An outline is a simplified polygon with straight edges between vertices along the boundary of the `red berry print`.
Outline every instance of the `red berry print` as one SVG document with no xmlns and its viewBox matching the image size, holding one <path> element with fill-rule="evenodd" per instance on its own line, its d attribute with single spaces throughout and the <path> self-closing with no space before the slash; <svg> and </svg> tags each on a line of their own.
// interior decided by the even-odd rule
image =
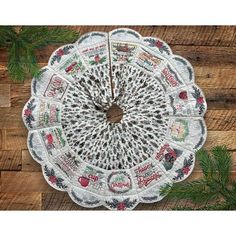
<svg viewBox="0 0 236 236">
<path fill-rule="evenodd" d="M 49 180 L 52 184 L 54 184 L 58 181 L 57 180 L 56 176 L 51 176 L 50 175 Z"/>
<path fill-rule="evenodd" d="M 186 175 L 189 173 L 190 169 L 187 165 L 186 167 L 183 167 L 182 172 Z"/>
<path fill-rule="evenodd" d="M 59 56 L 60 57 L 64 55 L 64 53 L 63 49 L 59 49 L 56 53 L 58 57 Z"/>
<path fill-rule="evenodd" d="M 28 109 L 27 108 L 24 112 L 25 117 L 26 116 L 30 116 L 32 114 L 32 110 Z"/>
<path fill-rule="evenodd" d="M 118 210 L 125 210 L 125 203 L 124 202 L 120 202 L 119 204 L 118 202 L 117 209 Z"/>
<path fill-rule="evenodd" d="M 203 97 L 198 97 L 197 100 L 198 105 L 199 104 L 203 104 L 204 102 L 204 101 Z"/>
<path fill-rule="evenodd" d="M 157 48 L 162 48 L 163 44 L 161 41 L 157 40 L 155 44 Z"/>
</svg>

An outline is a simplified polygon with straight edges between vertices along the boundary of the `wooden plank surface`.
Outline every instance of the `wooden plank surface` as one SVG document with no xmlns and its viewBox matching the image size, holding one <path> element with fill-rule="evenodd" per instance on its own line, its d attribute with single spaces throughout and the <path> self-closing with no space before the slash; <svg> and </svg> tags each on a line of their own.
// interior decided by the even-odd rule
<svg viewBox="0 0 236 236">
<path fill-rule="evenodd" d="M 0 87 L 0 107 L 10 107 L 10 85 L 8 84 L 2 84 Z"/>
<path fill-rule="evenodd" d="M 226 145 L 232 154 L 233 167 L 231 172 L 231 176 L 236 179 L 236 26 L 127 26 L 136 30 L 144 36 L 149 36 L 158 37 L 166 41 L 171 46 L 173 53 L 178 54 L 188 59 L 194 67 L 196 82 L 202 89 L 206 96 L 208 104 L 208 110 L 205 116 L 205 119 L 208 130 L 208 137 L 204 147 L 208 149 L 216 145 Z M 31 78 L 19 83 L 11 81 L 7 73 L 7 55 L 6 50 L 0 48 L 0 210 L 84 210 L 85 208 L 79 206 L 74 203 L 65 192 L 56 191 L 47 184 L 42 175 L 40 165 L 31 158 L 26 146 L 27 132 L 21 118 L 21 112 L 24 105 L 30 96 L 30 88 Z M 162 201 L 154 204 L 142 204 L 138 205 L 137 210 L 168 210 L 176 206 L 189 206 L 192 204 L 187 201 L 170 201 L 164 198 Z M 49 57 L 54 50 L 61 45 L 52 45 L 36 52 L 39 63 L 41 67 L 46 65 Z M 65 26 L 81 32 L 81 34 L 92 31 L 109 31 L 119 26 Z M 195 168 L 191 176 L 188 180 L 200 178 L 202 174 L 197 160 Z M 96 210 L 104 210 L 104 207 L 100 207 Z"/>
<path fill-rule="evenodd" d="M 0 150 L 0 170 L 12 170 L 10 171 L 17 170 L 21 170 L 22 161 L 21 158 L 21 150 L 15 150 L 11 151 L 5 150 Z"/>
<path fill-rule="evenodd" d="M 0 192 L 0 209 L 3 210 L 40 210 L 41 208 L 41 193 L 35 192 L 37 193 L 4 193 Z"/>
</svg>

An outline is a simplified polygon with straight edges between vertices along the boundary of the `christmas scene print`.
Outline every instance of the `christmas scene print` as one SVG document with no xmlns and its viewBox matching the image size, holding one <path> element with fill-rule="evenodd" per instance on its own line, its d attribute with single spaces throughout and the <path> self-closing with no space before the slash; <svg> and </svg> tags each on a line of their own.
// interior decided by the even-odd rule
<svg viewBox="0 0 236 236">
<path fill-rule="evenodd" d="M 175 141 L 182 142 L 184 142 L 189 133 L 188 121 L 181 119 L 177 119 L 171 124 L 170 128 L 171 134 L 170 134 L 172 139 Z"/>
<path fill-rule="evenodd" d="M 55 103 L 47 103 L 42 101 L 40 104 L 39 109 L 39 126 L 42 127 L 43 127 L 57 123 L 61 122 L 60 121 L 60 105 Z"/>
<path fill-rule="evenodd" d="M 144 42 L 148 43 L 149 48 L 150 47 L 153 47 L 159 50 L 160 53 L 163 53 L 164 52 L 169 55 L 171 54 L 170 50 L 161 40 L 152 38 L 146 38 L 145 37 Z"/>
<path fill-rule="evenodd" d="M 52 58 L 51 58 L 50 63 L 52 66 L 56 63 L 55 62 L 59 63 L 61 60 L 63 56 L 70 54 L 71 50 L 75 47 L 72 45 L 68 45 L 64 47 L 57 50 Z"/>
<path fill-rule="evenodd" d="M 98 53 L 97 55 L 94 56 L 94 58 L 92 58 L 89 62 L 90 65 L 97 65 L 101 64 L 106 61 L 107 57 L 106 59 L 106 56 L 104 56 L 100 57 Z"/>
<path fill-rule="evenodd" d="M 46 164 L 44 167 L 44 172 L 47 177 L 48 177 L 48 181 L 53 185 L 54 185 L 59 188 L 62 189 L 66 189 L 67 187 L 68 186 L 64 183 L 64 179 L 60 177 L 57 177 L 53 168 L 49 168 Z"/>
<path fill-rule="evenodd" d="M 44 142 L 45 146 L 47 150 L 50 155 L 56 154 L 57 153 L 53 153 L 57 150 L 62 148 L 65 147 L 66 143 L 64 136 L 63 138 L 62 129 L 60 128 L 53 128 L 55 129 L 44 130 L 40 131 L 41 136 Z"/>
<path fill-rule="evenodd" d="M 171 170 L 176 160 L 182 155 L 183 151 L 179 149 L 175 148 L 171 148 L 169 144 L 167 143 L 163 145 L 157 153 L 155 157 L 155 159 L 162 163 L 162 164 L 167 172 L 168 171 Z"/>
<path fill-rule="evenodd" d="M 184 177 L 184 176 L 188 175 L 191 169 L 192 164 L 193 166 L 193 161 L 194 157 L 193 154 L 192 155 L 191 153 L 189 157 L 184 159 L 183 166 L 180 168 L 176 170 L 177 175 L 172 179 L 176 181 L 183 179 Z"/>
<path fill-rule="evenodd" d="M 136 177 L 138 187 L 141 188 L 149 186 L 150 184 L 155 182 L 162 177 L 162 174 L 158 171 L 155 168 L 154 164 L 150 162 L 143 164 L 135 169 L 134 168 L 135 175 L 135 179 Z"/>
<path fill-rule="evenodd" d="M 188 96 L 188 92 L 185 90 L 181 90 L 181 91 L 177 93 L 175 91 L 173 94 L 169 95 L 169 103 L 172 110 L 173 115 L 184 115 L 188 116 L 191 115 L 192 111 L 191 107 L 191 103 L 189 103 Z"/>
<path fill-rule="evenodd" d="M 124 63 L 129 63 L 131 62 L 136 50 L 137 46 L 133 44 L 118 42 L 112 42 L 111 45 L 112 54 L 112 58 L 113 62 Z"/>
<path fill-rule="evenodd" d="M 108 53 L 107 44 L 105 43 L 104 43 L 91 47 L 85 49 L 81 52 L 82 54 L 85 58 L 88 64 L 92 66 L 95 65 L 100 65 L 106 62 L 107 62 L 107 57 Z"/>
<path fill-rule="evenodd" d="M 45 91 L 44 94 L 45 97 L 58 99 L 59 101 L 63 97 L 68 86 L 68 83 L 60 77 L 54 74 L 51 78 Z"/>
<path fill-rule="evenodd" d="M 25 121 L 29 128 L 33 128 L 32 122 L 36 121 L 35 120 L 35 119 L 32 113 L 33 111 L 36 107 L 35 103 L 35 99 L 33 99 L 35 98 L 31 99 L 28 103 L 26 108 L 23 113 L 25 120 Z"/>
<path fill-rule="evenodd" d="M 201 94 L 200 90 L 196 87 L 194 86 L 192 87 L 194 91 L 192 94 L 193 97 L 196 101 L 195 108 L 198 108 L 199 110 L 199 115 L 202 115 L 205 109 L 205 103 L 204 98 Z"/>
<path fill-rule="evenodd" d="M 111 173 L 108 177 L 108 186 L 110 191 L 114 193 L 125 193 L 129 191 L 132 187 L 132 184 L 130 176 L 127 172 L 123 171 L 118 171 L 120 172 L 115 172 Z"/>
<path fill-rule="evenodd" d="M 136 205 L 137 201 L 136 199 L 130 200 L 130 198 L 127 198 L 123 200 L 119 200 L 114 198 L 110 201 L 106 201 L 106 203 L 111 209 L 122 210 L 130 209 L 134 207 Z"/>
<path fill-rule="evenodd" d="M 155 73 L 155 71 L 159 68 L 160 62 L 161 64 L 162 59 L 158 58 L 159 57 L 154 56 L 147 51 L 143 48 L 142 48 L 140 53 L 137 56 L 136 60 L 136 64 L 140 67 L 148 71 L 148 72 Z"/>
<path fill-rule="evenodd" d="M 54 160 L 56 165 L 70 178 L 71 178 L 75 175 L 82 163 L 78 160 L 76 158 L 71 152 L 67 152 L 60 156 L 57 156 Z"/>
<path fill-rule="evenodd" d="M 85 70 L 86 69 L 79 55 L 77 53 L 72 56 L 72 57 L 67 60 L 66 61 L 59 69 L 59 71 L 63 71 L 63 73 L 67 75 L 72 77 L 74 79 L 78 78 L 78 74 L 81 73 L 83 73 Z"/>
<path fill-rule="evenodd" d="M 104 191 L 105 186 L 105 179 L 103 171 L 97 170 L 89 166 L 86 166 L 85 170 L 84 170 L 82 175 L 80 177 L 79 175 L 78 181 L 82 187 L 87 188 L 85 187 L 90 187 L 95 190 L 100 191 Z"/>
</svg>

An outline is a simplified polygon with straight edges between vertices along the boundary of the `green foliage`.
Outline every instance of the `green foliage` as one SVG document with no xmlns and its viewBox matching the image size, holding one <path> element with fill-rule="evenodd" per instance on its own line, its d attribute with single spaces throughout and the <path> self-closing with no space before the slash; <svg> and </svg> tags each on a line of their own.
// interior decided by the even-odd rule
<svg viewBox="0 0 236 236">
<path fill-rule="evenodd" d="M 8 69 L 9 75 L 12 80 L 18 81 L 22 81 L 29 75 L 33 76 L 37 73 L 39 69 L 36 58 L 35 54 L 35 50 L 42 48 L 51 44 L 63 43 L 67 43 L 72 42 L 78 39 L 79 33 L 72 30 L 59 27 L 54 27 L 50 28 L 46 26 L 24 26 L 20 28 L 18 33 L 15 28 L 10 26 L 0 26 L 0 48 L 6 48 L 8 52 Z"/>
<path fill-rule="evenodd" d="M 173 199 L 186 199 L 191 201 L 196 204 L 208 204 L 203 207 L 200 207 L 194 210 L 236 210 L 236 182 L 230 179 L 230 172 L 232 164 L 230 154 L 225 146 L 217 146 L 212 149 L 210 154 L 204 149 L 199 150 L 196 154 L 196 159 L 199 160 L 200 166 L 204 175 L 201 179 L 190 182 L 180 183 L 175 184 L 171 189 L 170 186 L 168 186 L 160 191 L 163 194 L 168 194 L 168 198 Z M 191 207 L 177 207 L 173 210 L 193 210 Z"/>
</svg>

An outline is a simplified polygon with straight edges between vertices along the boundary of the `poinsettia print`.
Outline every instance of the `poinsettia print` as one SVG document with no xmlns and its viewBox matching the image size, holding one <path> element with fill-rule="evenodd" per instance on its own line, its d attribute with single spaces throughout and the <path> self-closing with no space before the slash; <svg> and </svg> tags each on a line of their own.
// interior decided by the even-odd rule
<svg viewBox="0 0 236 236">
<path fill-rule="evenodd" d="M 112 201 L 106 201 L 106 203 L 110 208 L 118 210 L 125 210 L 131 208 L 136 204 L 137 200 L 135 199 L 131 201 L 130 198 L 127 198 L 122 201 L 120 201 L 116 199 L 112 199 Z"/>
<path fill-rule="evenodd" d="M 26 124 L 30 127 L 28 128 L 33 128 L 32 123 L 34 120 L 35 122 L 35 119 L 32 113 L 36 106 L 34 103 L 35 103 L 35 99 L 33 99 L 27 104 L 27 108 L 24 111 L 24 115 Z"/>
<path fill-rule="evenodd" d="M 199 115 L 201 115 L 205 109 L 205 105 L 204 102 L 205 104 L 204 98 L 201 94 L 200 90 L 197 87 L 193 86 L 194 93 L 193 91 L 192 95 L 195 99 L 196 101 L 195 108 L 199 108 Z"/>
<path fill-rule="evenodd" d="M 49 145 L 53 145 L 53 138 L 52 134 L 47 134 L 46 137 L 47 141 Z"/>
<path fill-rule="evenodd" d="M 173 180 L 178 180 L 182 179 L 185 175 L 188 175 L 191 169 L 191 167 L 193 163 L 193 154 L 190 154 L 190 155 L 188 159 L 186 158 L 185 157 L 184 162 L 182 168 L 176 170 L 177 176 L 174 177 Z"/>
<path fill-rule="evenodd" d="M 163 166 L 164 166 L 167 171 L 171 169 L 172 169 L 173 166 L 176 160 L 183 152 L 183 151 L 176 149 L 169 149 L 167 153 L 164 156 Z"/>
<path fill-rule="evenodd" d="M 189 134 L 189 132 L 188 121 L 187 121 L 183 119 L 176 119 L 170 127 L 171 133 L 171 137 L 174 141 L 183 142 L 184 142 L 186 138 Z"/>
<path fill-rule="evenodd" d="M 54 169 L 52 168 L 47 168 L 49 167 L 45 165 L 44 170 L 45 174 L 48 178 L 49 182 L 53 185 L 57 186 L 59 188 L 63 189 L 67 188 L 67 184 L 66 186 L 63 182 L 64 182 L 64 179 L 61 178 L 56 176 L 55 173 Z"/>
<path fill-rule="evenodd" d="M 101 57 L 97 54 L 98 55 L 95 55 L 93 59 L 89 61 L 89 64 L 92 65 L 97 65 L 101 64 L 106 61 L 106 56 Z"/>
<path fill-rule="evenodd" d="M 52 134 L 53 133 L 48 133 L 43 130 L 40 132 L 45 144 L 47 150 L 50 155 L 52 155 L 52 149 L 56 148 L 55 147 L 54 138 Z"/>
<path fill-rule="evenodd" d="M 52 57 L 51 61 L 51 65 L 53 65 L 56 61 L 58 64 L 61 60 L 61 59 L 64 55 L 68 55 L 69 54 L 71 49 L 75 47 L 71 45 L 68 45 L 64 47 L 59 49 L 54 53 L 56 54 Z"/>
</svg>

